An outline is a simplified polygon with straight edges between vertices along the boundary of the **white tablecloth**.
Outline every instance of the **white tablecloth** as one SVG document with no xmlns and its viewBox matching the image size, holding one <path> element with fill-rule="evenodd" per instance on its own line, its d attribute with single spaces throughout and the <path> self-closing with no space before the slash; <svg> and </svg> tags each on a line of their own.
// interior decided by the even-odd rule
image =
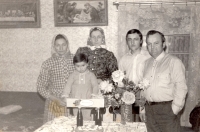
<svg viewBox="0 0 200 132">
<path fill-rule="evenodd" d="M 76 128 L 76 117 L 66 117 L 63 116 L 56 118 L 52 121 L 50 121 L 46 123 L 35 131 L 36 132 L 74 132 L 74 131 Z M 120 124 L 122 123 L 112 122 L 102 122 L 102 126 L 104 130 L 104 132 L 147 132 L 146 128 L 145 123 L 139 122 L 128 123 L 128 122 L 124 125 Z M 84 121 L 83 124 L 86 125 L 93 125 L 96 123 L 93 121 Z"/>
</svg>

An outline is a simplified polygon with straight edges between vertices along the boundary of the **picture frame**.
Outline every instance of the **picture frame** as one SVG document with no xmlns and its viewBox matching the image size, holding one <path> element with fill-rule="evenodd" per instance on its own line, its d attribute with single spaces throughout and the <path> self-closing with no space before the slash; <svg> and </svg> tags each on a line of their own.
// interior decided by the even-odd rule
<svg viewBox="0 0 200 132">
<path fill-rule="evenodd" d="M 40 0 L 0 0 L 0 28 L 39 28 L 41 24 L 40 15 Z"/>
<path fill-rule="evenodd" d="M 106 0 L 88 0 L 90 1 L 84 0 L 54 0 L 54 15 L 55 25 L 56 27 L 73 26 L 107 26 L 108 24 L 108 1 Z"/>
</svg>

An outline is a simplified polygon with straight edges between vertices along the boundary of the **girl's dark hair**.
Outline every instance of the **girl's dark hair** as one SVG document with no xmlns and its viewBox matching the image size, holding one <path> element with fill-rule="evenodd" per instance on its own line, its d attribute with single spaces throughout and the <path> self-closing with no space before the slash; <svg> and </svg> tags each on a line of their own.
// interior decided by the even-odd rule
<svg viewBox="0 0 200 132">
<path fill-rule="evenodd" d="M 75 55 L 73 59 L 73 64 L 75 64 L 79 62 L 84 62 L 88 63 L 88 58 L 86 54 L 82 53 L 79 53 L 75 54 Z"/>
<path fill-rule="evenodd" d="M 137 29 L 132 29 L 128 31 L 126 35 L 126 41 L 129 34 L 135 34 L 135 33 L 139 35 L 141 41 L 140 46 L 142 46 L 143 40 L 143 36 L 141 32 Z"/>
</svg>

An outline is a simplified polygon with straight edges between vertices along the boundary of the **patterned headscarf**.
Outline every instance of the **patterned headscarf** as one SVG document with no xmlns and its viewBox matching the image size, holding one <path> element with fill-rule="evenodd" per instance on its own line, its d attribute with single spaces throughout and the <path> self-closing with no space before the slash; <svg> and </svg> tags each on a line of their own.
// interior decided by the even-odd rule
<svg viewBox="0 0 200 132">
<path fill-rule="evenodd" d="M 92 42 L 91 41 L 91 35 L 93 31 L 100 31 L 102 35 L 103 39 L 102 37 L 102 44 L 100 44 L 105 46 L 106 45 L 105 40 L 105 35 L 103 29 L 99 27 L 95 27 L 90 29 L 89 37 L 87 41 L 87 45 L 89 46 L 93 46 Z"/>
<path fill-rule="evenodd" d="M 68 47 L 66 53 L 66 55 L 64 56 L 68 57 L 71 53 L 69 49 L 69 42 L 67 37 L 63 34 L 58 34 L 54 36 L 52 41 L 51 54 L 53 57 L 58 56 L 59 56 L 55 49 L 55 41 L 57 40 L 55 40 L 58 35 L 64 36 L 62 37 L 66 40 Z"/>
</svg>

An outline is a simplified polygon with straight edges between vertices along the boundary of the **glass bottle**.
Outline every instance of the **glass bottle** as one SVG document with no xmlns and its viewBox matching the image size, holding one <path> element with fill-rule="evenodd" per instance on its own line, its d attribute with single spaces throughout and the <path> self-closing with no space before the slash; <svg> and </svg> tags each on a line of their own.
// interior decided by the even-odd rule
<svg viewBox="0 0 200 132">
<path fill-rule="evenodd" d="M 82 113 L 81 108 L 78 108 L 77 119 L 77 128 L 79 126 L 83 126 L 83 117 Z"/>
<path fill-rule="evenodd" d="M 102 116 L 101 116 L 99 108 L 97 108 L 95 115 L 95 125 L 102 126 Z"/>
</svg>

